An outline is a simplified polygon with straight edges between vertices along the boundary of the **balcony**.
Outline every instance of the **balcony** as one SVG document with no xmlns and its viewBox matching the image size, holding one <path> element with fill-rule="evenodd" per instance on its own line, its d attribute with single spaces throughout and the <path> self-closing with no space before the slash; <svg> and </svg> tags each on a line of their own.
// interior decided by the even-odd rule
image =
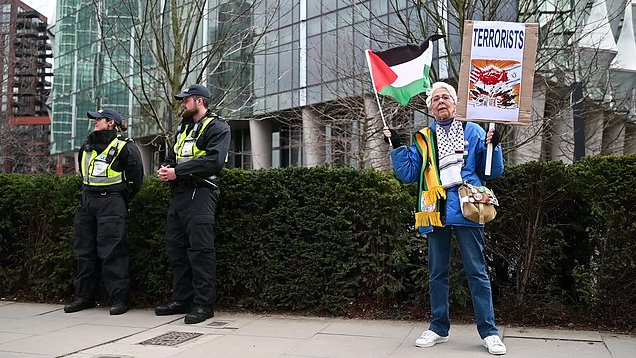
<svg viewBox="0 0 636 358">
<path fill-rule="evenodd" d="M 37 11 L 32 10 L 30 11 L 25 11 L 18 13 L 18 19 L 28 19 L 39 18 L 39 15 Z"/>
<path fill-rule="evenodd" d="M 36 85 L 39 88 L 47 88 L 51 86 L 51 82 L 47 81 L 38 81 Z"/>
<path fill-rule="evenodd" d="M 34 90 L 30 88 L 21 88 L 21 90 L 23 90 L 18 92 L 14 90 L 14 94 L 13 92 L 14 97 L 19 97 L 17 98 L 24 97 L 34 97 L 36 94 Z"/>
</svg>

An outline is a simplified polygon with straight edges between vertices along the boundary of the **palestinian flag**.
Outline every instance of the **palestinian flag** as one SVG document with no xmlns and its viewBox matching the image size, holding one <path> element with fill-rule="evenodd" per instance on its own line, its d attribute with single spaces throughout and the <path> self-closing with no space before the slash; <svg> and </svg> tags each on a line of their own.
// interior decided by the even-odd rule
<svg viewBox="0 0 636 358">
<path fill-rule="evenodd" d="M 407 105 L 412 97 L 429 89 L 430 85 L 429 73 L 432 60 L 432 50 L 431 42 L 444 37 L 436 34 L 431 36 L 420 45 L 409 45 L 398 47 L 384 51 L 378 52 L 367 50 L 367 59 L 370 71 L 375 88 L 378 93 L 392 97 L 399 103 L 403 105 Z"/>
</svg>

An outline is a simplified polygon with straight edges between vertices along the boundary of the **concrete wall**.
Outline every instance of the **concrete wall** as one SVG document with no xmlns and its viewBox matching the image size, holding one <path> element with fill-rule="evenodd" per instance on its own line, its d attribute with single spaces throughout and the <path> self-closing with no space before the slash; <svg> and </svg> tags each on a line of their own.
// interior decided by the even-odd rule
<svg viewBox="0 0 636 358">
<path fill-rule="evenodd" d="M 324 135 L 320 119 L 315 110 L 309 107 L 305 107 L 302 111 L 303 137 L 303 165 L 309 167 L 320 165 L 325 162 L 325 148 Z"/>
<path fill-rule="evenodd" d="M 597 110 L 595 111 L 586 111 L 585 116 L 585 156 L 601 155 L 602 147 L 602 142 L 605 119 L 605 114 L 603 110 Z"/>
<path fill-rule="evenodd" d="M 535 81 L 533 88 L 533 107 L 531 123 L 527 126 L 512 126 L 511 131 L 511 138 L 516 148 L 511 151 L 509 158 L 512 164 L 519 164 L 534 160 L 539 160 L 541 156 L 542 136 L 542 126 L 545 113 L 546 97 L 546 87 L 543 81 Z"/>
<path fill-rule="evenodd" d="M 383 122 L 381 116 L 375 97 L 371 96 L 365 96 L 364 99 L 366 127 L 366 133 L 361 133 L 368 139 L 366 142 L 365 155 L 368 159 L 366 162 L 366 167 L 379 170 L 391 170 L 390 153 L 390 146 L 385 143 L 382 134 Z"/>
<path fill-rule="evenodd" d="M 632 154 L 636 154 L 636 123 L 630 122 L 625 123 L 625 138 L 624 153 L 625 155 Z"/>
<path fill-rule="evenodd" d="M 602 155 L 622 155 L 625 142 L 625 117 L 614 114 L 607 116 L 602 138 Z"/>
<path fill-rule="evenodd" d="M 258 120 L 252 119 L 249 121 L 250 133 L 250 138 L 252 154 L 252 169 L 258 169 L 271 168 L 272 164 L 272 129 L 273 127 L 271 122 L 266 120 Z"/>
</svg>

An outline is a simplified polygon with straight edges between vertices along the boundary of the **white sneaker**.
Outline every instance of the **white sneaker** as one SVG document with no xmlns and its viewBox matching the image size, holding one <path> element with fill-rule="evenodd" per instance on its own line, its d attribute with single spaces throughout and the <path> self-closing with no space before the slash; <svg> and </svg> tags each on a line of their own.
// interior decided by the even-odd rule
<svg viewBox="0 0 636 358">
<path fill-rule="evenodd" d="M 490 354 L 497 355 L 501 355 L 506 354 L 506 347 L 498 335 L 493 335 L 486 337 L 482 340 L 484 341 L 483 346 L 487 348 Z"/>
<path fill-rule="evenodd" d="M 449 337 L 447 336 L 443 337 L 430 330 L 425 330 L 421 335 L 415 342 L 415 346 L 423 348 L 430 347 L 438 343 L 448 342 Z"/>
</svg>

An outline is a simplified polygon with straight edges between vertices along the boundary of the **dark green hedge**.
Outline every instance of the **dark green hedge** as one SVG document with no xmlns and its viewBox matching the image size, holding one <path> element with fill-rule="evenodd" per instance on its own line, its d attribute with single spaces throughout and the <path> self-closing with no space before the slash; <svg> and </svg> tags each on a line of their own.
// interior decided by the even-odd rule
<svg viewBox="0 0 636 358">
<path fill-rule="evenodd" d="M 428 311 L 426 241 L 413 231 L 414 185 L 400 185 L 390 173 L 321 167 L 250 171 L 226 170 L 222 177 L 222 201 L 217 213 L 216 237 L 219 304 L 263 310 L 309 310 L 341 315 L 372 307 L 383 307 L 407 318 Z M 490 183 L 501 201 L 498 217 L 487 226 L 487 255 L 491 268 L 496 307 L 500 318 L 521 322 L 543 319 L 548 323 L 599 321 L 624 328 L 634 328 L 636 313 L 636 276 L 634 264 L 636 156 L 590 158 L 571 166 L 555 162 L 534 162 L 508 168 L 504 176 Z M 72 292 L 70 282 L 74 266 L 71 247 L 72 221 L 79 194 L 79 179 L 38 176 L 0 175 L 0 295 L 39 300 L 67 299 Z M 170 297 L 171 278 L 163 241 L 165 216 L 170 194 L 166 185 L 150 177 L 131 205 L 129 228 L 133 304 L 150 305 Z M 451 298 L 454 308 L 471 308 L 470 297 L 458 258 L 454 259 L 451 280 Z"/>
</svg>

